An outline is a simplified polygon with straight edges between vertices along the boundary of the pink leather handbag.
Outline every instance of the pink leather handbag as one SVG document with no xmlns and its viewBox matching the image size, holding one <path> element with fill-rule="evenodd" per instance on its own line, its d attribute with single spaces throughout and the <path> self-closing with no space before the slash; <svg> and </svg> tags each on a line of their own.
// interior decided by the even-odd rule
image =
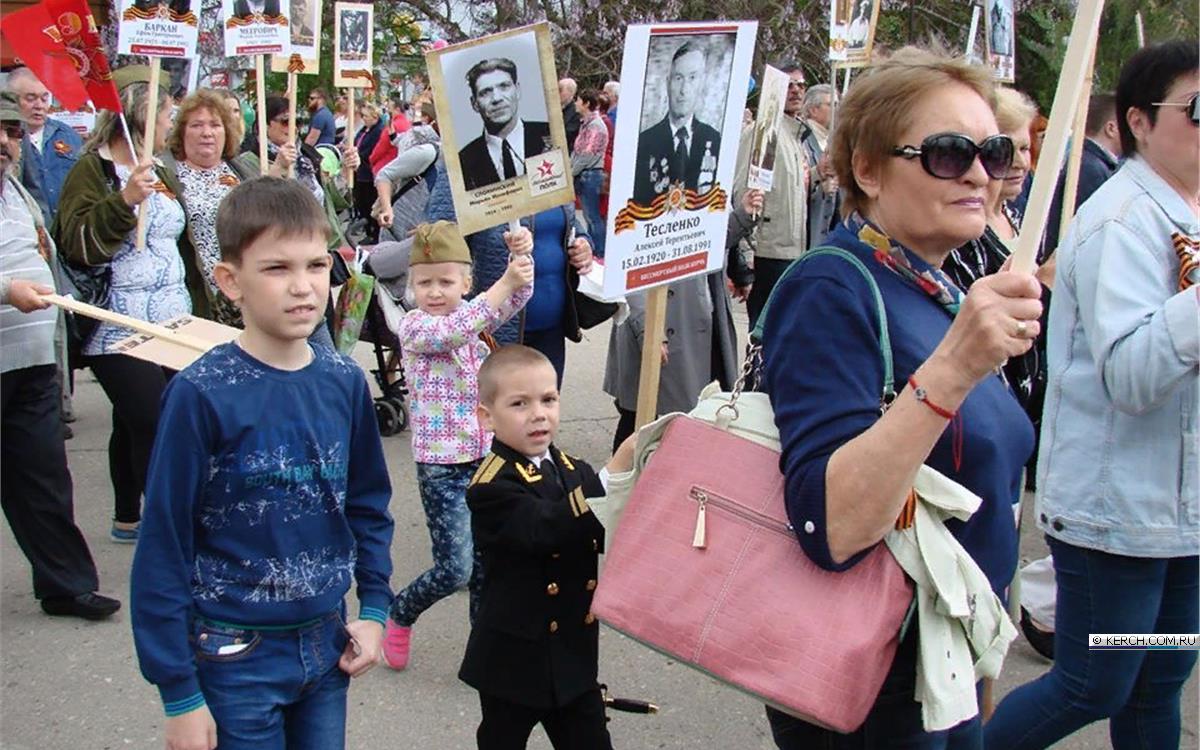
<svg viewBox="0 0 1200 750">
<path fill-rule="evenodd" d="M 845 733 L 862 726 L 895 656 L 902 624 L 914 595 L 911 582 L 882 543 L 847 572 L 822 571 L 806 557 L 786 516 L 778 452 L 697 419 L 680 415 L 671 422 L 637 482 L 612 540 L 592 606 L 594 614 L 613 628 L 799 718 Z"/>
</svg>

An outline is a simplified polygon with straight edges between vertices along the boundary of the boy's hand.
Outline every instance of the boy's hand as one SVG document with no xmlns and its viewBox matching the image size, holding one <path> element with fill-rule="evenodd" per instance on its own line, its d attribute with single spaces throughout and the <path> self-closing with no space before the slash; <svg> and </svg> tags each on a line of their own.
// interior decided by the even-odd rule
<svg viewBox="0 0 1200 750">
<path fill-rule="evenodd" d="M 525 227 L 521 227 L 518 231 L 507 231 L 502 234 L 510 254 L 517 255 L 525 255 L 531 253 L 533 248 L 533 237 L 531 232 Z"/>
<path fill-rule="evenodd" d="M 165 745 L 168 750 L 214 750 L 217 746 L 216 724 L 207 706 L 203 705 L 198 708 L 183 714 L 167 718 L 165 725 Z"/>
<path fill-rule="evenodd" d="M 527 254 L 513 255 L 510 259 L 507 269 L 503 277 L 511 293 L 532 283 L 534 279 L 534 266 L 531 256 Z"/>
<path fill-rule="evenodd" d="M 606 466 L 611 476 L 613 474 L 628 472 L 633 468 L 634 456 L 637 440 L 637 432 L 634 432 L 622 442 Z"/>
<path fill-rule="evenodd" d="M 358 677 L 370 670 L 379 662 L 382 656 L 382 642 L 384 635 L 384 627 L 375 621 L 359 619 L 347 624 L 346 629 L 351 638 L 339 660 L 338 667 L 352 677 Z"/>
</svg>

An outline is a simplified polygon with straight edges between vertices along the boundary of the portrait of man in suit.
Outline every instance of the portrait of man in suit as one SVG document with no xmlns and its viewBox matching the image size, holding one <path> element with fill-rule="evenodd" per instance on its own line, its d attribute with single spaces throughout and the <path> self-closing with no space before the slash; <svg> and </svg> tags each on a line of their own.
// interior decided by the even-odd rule
<svg viewBox="0 0 1200 750">
<path fill-rule="evenodd" d="M 309 0 L 291 0 L 290 6 L 291 44 L 301 46 L 312 46 L 314 39 L 314 22 Z M 313 0 L 314 4 L 320 0 Z"/>
<path fill-rule="evenodd" d="M 666 83 L 668 111 L 663 119 L 641 132 L 638 146 L 633 200 L 646 206 L 659 194 L 664 192 L 674 183 L 682 182 L 684 187 L 703 194 L 712 188 L 720 147 L 720 133 L 713 127 L 699 120 L 696 115 L 707 92 L 708 64 L 706 47 L 698 40 L 687 40 L 672 55 Z"/>
<path fill-rule="evenodd" d="M 341 34 L 339 39 L 340 53 L 345 59 L 364 59 L 368 49 L 367 30 L 367 12 L 358 10 L 341 10 Z"/>
<path fill-rule="evenodd" d="M 515 63 L 507 58 L 497 57 L 483 60 L 472 66 L 466 73 L 471 106 L 483 121 L 483 133 L 458 151 L 459 161 L 466 189 L 473 190 L 525 174 L 525 159 L 552 149 L 548 122 L 528 121 L 519 116 L 521 88 Z"/>
<path fill-rule="evenodd" d="M 269 16 L 276 16 L 280 14 L 280 5 L 279 0 L 234 0 L 233 9 L 234 17 L 246 20 L 252 20 L 256 15 Z"/>
</svg>

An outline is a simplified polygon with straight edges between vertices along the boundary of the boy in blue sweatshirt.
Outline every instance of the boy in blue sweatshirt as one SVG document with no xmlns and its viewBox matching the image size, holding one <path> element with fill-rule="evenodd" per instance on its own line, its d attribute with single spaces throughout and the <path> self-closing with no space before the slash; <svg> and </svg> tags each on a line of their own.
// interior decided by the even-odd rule
<svg viewBox="0 0 1200 750">
<path fill-rule="evenodd" d="M 326 251 L 327 219 L 310 192 L 295 181 L 262 177 L 239 185 L 223 200 L 216 219 L 222 258 L 214 273 L 222 292 L 241 308 L 246 330 L 233 342 L 215 347 L 173 378 L 166 391 L 146 489 L 143 525 L 133 564 L 131 591 L 134 639 L 142 672 L 160 691 L 166 713 L 166 745 L 170 749 L 344 748 L 347 682 L 378 662 L 390 591 L 392 520 L 387 510 L 391 491 L 368 384 L 353 360 L 306 340 L 322 319 L 329 283 L 330 257 Z M 358 583 L 359 618 L 346 623 L 344 600 L 352 578 Z"/>
</svg>

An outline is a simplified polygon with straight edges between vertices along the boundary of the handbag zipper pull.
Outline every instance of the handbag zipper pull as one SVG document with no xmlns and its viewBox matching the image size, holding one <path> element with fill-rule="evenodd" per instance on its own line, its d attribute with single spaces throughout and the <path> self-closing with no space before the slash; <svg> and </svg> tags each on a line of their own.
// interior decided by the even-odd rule
<svg viewBox="0 0 1200 750">
<path fill-rule="evenodd" d="M 706 507 L 707 497 L 704 493 L 694 492 L 693 495 L 698 501 L 698 511 L 692 544 L 693 548 L 702 549 L 706 547 Z"/>
</svg>

